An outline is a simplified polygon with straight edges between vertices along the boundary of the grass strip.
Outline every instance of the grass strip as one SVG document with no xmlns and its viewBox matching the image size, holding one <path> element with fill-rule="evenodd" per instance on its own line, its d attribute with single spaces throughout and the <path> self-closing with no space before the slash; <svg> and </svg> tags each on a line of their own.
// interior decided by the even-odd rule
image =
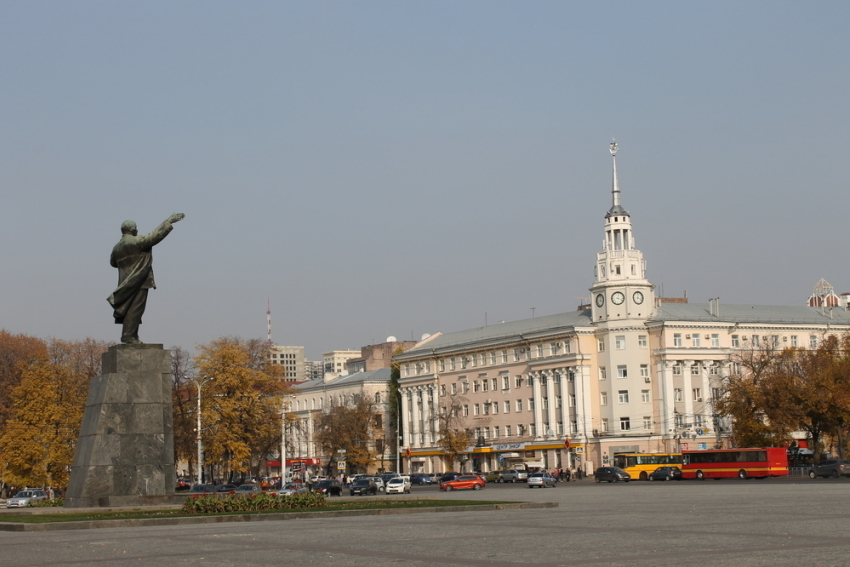
<svg viewBox="0 0 850 567">
<path fill-rule="evenodd" d="M 337 511 L 342 510 L 407 509 L 505 504 L 516 503 L 511 501 L 425 500 L 359 500 L 355 502 L 344 502 L 330 503 L 324 506 L 250 512 L 239 511 L 202 514 L 190 514 L 177 509 L 141 510 L 98 512 L 66 513 L 30 515 L 0 515 L 0 522 L 38 524 L 68 522 L 133 519 L 148 518 L 170 518 L 242 515 L 282 514 L 289 513 Z"/>
</svg>

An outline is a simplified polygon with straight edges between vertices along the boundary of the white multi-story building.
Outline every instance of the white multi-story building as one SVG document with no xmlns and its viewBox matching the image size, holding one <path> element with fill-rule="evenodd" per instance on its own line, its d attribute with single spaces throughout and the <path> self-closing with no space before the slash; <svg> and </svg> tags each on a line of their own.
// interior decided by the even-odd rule
<svg viewBox="0 0 850 567">
<path fill-rule="evenodd" d="M 336 350 L 323 353 L 324 374 L 327 377 L 333 378 L 347 373 L 347 361 L 361 356 L 361 350 Z"/>
<path fill-rule="evenodd" d="M 401 364 L 403 447 L 410 449 L 406 470 L 433 472 L 455 469 L 490 471 L 521 463 L 538 467 L 578 466 L 590 473 L 595 467 L 611 463 L 614 453 L 636 451 L 665 452 L 722 445 L 729 429 L 714 409 L 724 375 L 737 371 L 734 352 L 769 345 L 814 348 L 825 334 L 850 331 L 850 315 L 844 303 L 822 301 L 820 306 L 721 305 L 718 298 L 703 304 L 689 304 L 686 299 L 656 298 L 654 285 L 647 279 L 645 259 L 636 246 L 631 216 L 621 205 L 616 166 L 616 144 L 612 143 L 613 169 L 612 205 L 604 217 L 602 250 L 596 255 L 590 303 L 575 311 L 444 334 L 436 333 L 395 358 Z M 440 417 L 453 407 L 458 408 L 460 426 L 472 432 L 474 442 L 460 458 L 462 463 L 448 463 L 439 442 Z"/>
<path fill-rule="evenodd" d="M 307 379 L 305 371 L 305 358 L 303 346 L 293 346 L 271 345 L 269 357 L 272 364 L 284 367 L 285 379 L 288 382 L 301 382 Z"/>
</svg>

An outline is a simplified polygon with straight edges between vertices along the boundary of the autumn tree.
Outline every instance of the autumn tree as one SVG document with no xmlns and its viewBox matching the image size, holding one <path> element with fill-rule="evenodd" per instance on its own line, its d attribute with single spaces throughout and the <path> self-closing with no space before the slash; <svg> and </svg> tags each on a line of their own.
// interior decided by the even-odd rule
<svg viewBox="0 0 850 567">
<path fill-rule="evenodd" d="M 347 396 L 343 395 L 341 401 L 335 401 L 316 418 L 314 428 L 314 439 L 329 458 L 328 473 L 332 472 L 334 464 L 343 459 L 352 470 L 366 472 L 367 468 L 376 460 L 375 441 L 376 434 L 379 430 L 378 423 L 379 416 L 374 400 L 366 394 L 356 393 Z"/>
<path fill-rule="evenodd" d="M 281 437 L 281 420 L 283 395 L 289 392 L 289 387 L 282 379 L 282 372 L 268 361 L 269 347 L 260 341 L 226 337 L 201 346 L 195 360 L 196 378 L 203 383 L 202 396 L 202 427 L 207 464 L 217 464 L 230 474 L 251 472 L 257 476 L 261 463 L 270 452 L 280 445 Z"/>
<path fill-rule="evenodd" d="M 466 453 L 469 447 L 473 442 L 473 436 L 471 430 L 467 428 L 464 413 L 464 403 L 468 400 L 464 397 L 456 394 L 448 397 L 446 404 L 440 407 L 438 438 L 437 443 L 443 450 L 448 460 L 453 463 L 459 459 L 460 455 Z"/>
<path fill-rule="evenodd" d="M 21 381 L 11 392 L 11 410 L 0 437 L 0 471 L 5 482 L 11 484 L 38 486 L 50 485 L 65 486 L 68 480 L 68 469 L 72 463 L 81 424 L 89 384 L 92 378 L 100 373 L 100 356 L 110 344 L 87 338 L 83 341 L 71 342 L 52 340 L 44 353 L 20 364 Z"/>
<path fill-rule="evenodd" d="M 197 455 L 196 447 L 197 407 L 197 397 L 196 388 L 193 383 L 194 375 L 193 361 L 188 352 L 180 347 L 171 347 L 173 430 L 175 461 L 184 461 L 188 463 L 191 476 L 196 475 Z"/>
<path fill-rule="evenodd" d="M 1 430 L 11 410 L 12 402 L 12 391 L 17 387 L 21 380 L 21 371 L 30 363 L 47 354 L 47 343 L 40 339 L 20 334 L 12 334 L 4 330 L 0 330 L 0 428 Z"/>
</svg>

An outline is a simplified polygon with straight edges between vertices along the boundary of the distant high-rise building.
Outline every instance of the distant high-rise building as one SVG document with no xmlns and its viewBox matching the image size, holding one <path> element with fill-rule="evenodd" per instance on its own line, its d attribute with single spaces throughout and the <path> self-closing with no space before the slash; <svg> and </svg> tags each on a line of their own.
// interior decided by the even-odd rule
<svg viewBox="0 0 850 567">
<path fill-rule="evenodd" d="M 301 382 L 309 379 L 306 373 L 304 347 L 302 346 L 292 346 L 270 345 L 270 360 L 273 365 L 279 365 L 284 367 L 285 379 L 288 382 Z"/>
<path fill-rule="evenodd" d="M 348 360 L 347 365 L 348 373 L 353 374 L 359 372 L 368 372 L 391 367 L 393 353 L 406 350 L 417 344 L 417 341 L 399 341 L 394 337 L 391 336 L 383 343 L 365 346 L 361 348 L 360 356 Z"/>
<path fill-rule="evenodd" d="M 324 375 L 324 379 L 332 379 L 348 372 L 346 364 L 349 359 L 359 357 L 362 353 L 358 350 L 336 350 L 323 353 Z"/>
<path fill-rule="evenodd" d="M 324 365 L 323 361 L 305 361 L 305 380 L 311 380 L 322 379 L 324 375 Z"/>
</svg>

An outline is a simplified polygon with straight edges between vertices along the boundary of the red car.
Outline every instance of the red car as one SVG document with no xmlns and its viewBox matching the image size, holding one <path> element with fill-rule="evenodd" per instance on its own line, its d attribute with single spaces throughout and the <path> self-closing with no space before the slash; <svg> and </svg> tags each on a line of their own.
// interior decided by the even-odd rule
<svg viewBox="0 0 850 567">
<path fill-rule="evenodd" d="M 457 489 L 467 489 L 480 490 L 486 486 L 486 481 L 478 475 L 466 475 L 458 477 L 454 480 L 443 482 L 440 486 L 440 490 L 450 491 Z"/>
</svg>

